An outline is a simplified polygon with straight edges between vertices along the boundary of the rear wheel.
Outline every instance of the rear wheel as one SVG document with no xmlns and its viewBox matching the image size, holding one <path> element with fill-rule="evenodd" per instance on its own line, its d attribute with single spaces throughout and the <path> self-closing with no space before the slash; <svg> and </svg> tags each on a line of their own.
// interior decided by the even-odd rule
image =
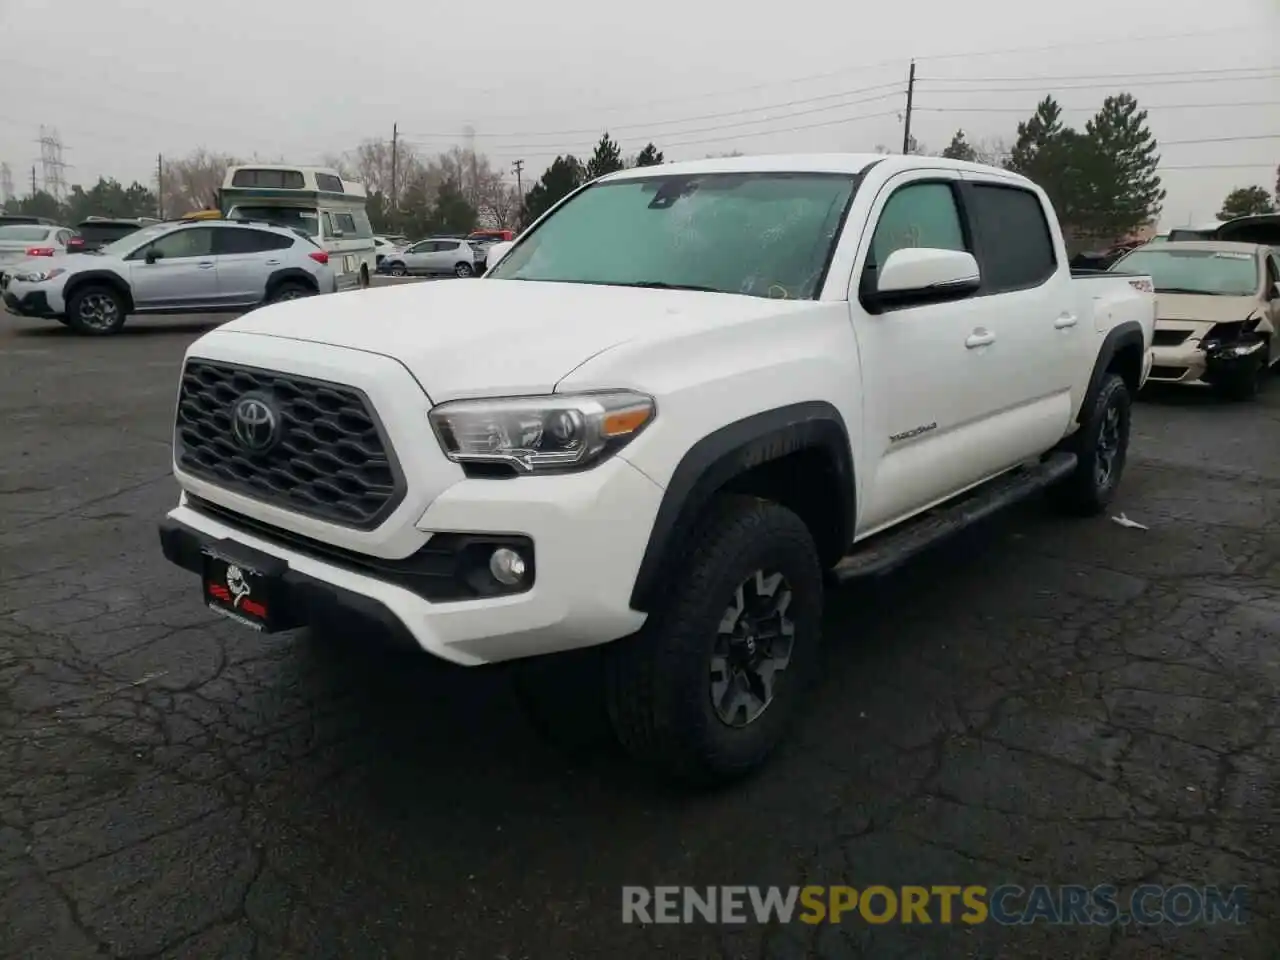
<svg viewBox="0 0 1280 960">
<path fill-rule="evenodd" d="M 1090 401 L 1086 413 L 1070 447 L 1077 457 L 1076 469 L 1050 491 L 1056 504 L 1066 512 L 1078 515 L 1094 515 L 1105 510 L 1118 486 L 1126 463 L 1130 432 L 1131 398 L 1125 381 L 1117 374 L 1107 373 L 1098 391 Z"/>
<path fill-rule="evenodd" d="M 67 306 L 67 325 L 81 335 L 102 336 L 116 334 L 124 324 L 127 314 L 124 298 L 112 287 L 94 284 L 78 288 L 70 297 Z"/>
<path fill-rule="evenodd" d="M 474 273 L 474 265 L 465 262 L 461 262 L 456 265 L 454 272 L 458 278 L 464 278 L 471 277 Z"/>
<path fill-rule="evenodd" d="M 367 266 L 362 266 L 359 275 L 359 287 L 364 290 L 370 286 L 370 277 Z"/>
<path fill-rule="evenodd" d="M 280 303 L 313 295 L 315 291 L 302 284 L 294 282 L 287 282 L 281 284 L 273 290 L 268 299 L 268 303 Z"/>
<path fill-rule="evenodd" d="M 402 262 L 395 262 L 390 265 L 388 272 L 395 277 L 403 277 L 407 275 L 407 270 L 405 266 Z"/>
</svg>

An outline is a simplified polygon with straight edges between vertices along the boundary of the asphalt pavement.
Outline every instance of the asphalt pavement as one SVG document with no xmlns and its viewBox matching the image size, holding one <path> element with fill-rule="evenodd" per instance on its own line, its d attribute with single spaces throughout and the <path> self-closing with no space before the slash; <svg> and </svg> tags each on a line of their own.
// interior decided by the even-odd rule
<svg viewBox="0 0 1280 960">
<path fill-rule="evenodd" d="M 1027 503 L 877 584 L 851 588 L 829 598 L 825 675 L 786 750 L 756 778 L 715 794 L 691 795 L 658 785 L 614 754 L 570 758 L 542 744 L 518 714 L 503 670 L 454 668 L 369 647 L 358 635 L 325 644 L 305 633 L 260 637 L 204 610 L 195 580 L 162 560 L 154 527 L 177 496 L 168 463 L 179 358 L 207 324 L 164 317 L 138 321 L 110 340 L 77 339 L 58 325 L 0 319 L 0 956 L 28 958 L 637 958 L 1270 957 L 1280 939 L 1280 738 L 1280 382 L 1258 403 L 1227 406 L 1193 390 L 1163 391 L 1137 406 L 1130 464 L 1115 510 L 1148 529 L 1125 527 L 1107 517 L 1069 522 Z M 621 885 L 1004 884 L 1247 886 L 1247 922 L 1217 926 L 875 925 L 853 916 L 840 925 L 624 925 Z"/>
</svg>

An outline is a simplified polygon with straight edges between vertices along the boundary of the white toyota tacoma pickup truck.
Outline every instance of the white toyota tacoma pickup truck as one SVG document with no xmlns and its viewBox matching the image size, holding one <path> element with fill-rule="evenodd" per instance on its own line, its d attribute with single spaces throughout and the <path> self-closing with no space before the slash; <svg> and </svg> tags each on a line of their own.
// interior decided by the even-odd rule
<svg viewBox="0 0 1280 960">
<path fill-rule="evenodd" d="M 685 779 L 720 781 L 756 768 L 781 738 L 816 664 L 826 583 L 886 570 L 945 534 L 1039 489 L 1074 513 L 1101 512 L 1121 479 L 1130 431 L 1130 401 L 1148 375 L 1155 310 L 1150 277 L 1107 274 L 1073 277 L 1053 208 L 1037 185 L 999 168 L 917 156 L 809 155 L 704 160 L 617 172 L 578 189 L 497 254 L 486 278 L 395 287 L 267 306 L 199 338 L 186 354 L 177 402 L 173 465 L 182 496 L 159 530 L 166 557 L 202 578 L 202 599 L 213 609 L 261 631 L 348 623 L 351 643 L 385 634 L 459 665 L 517 660 L 523 698 L 544 728 L 601 720 L 631 754 Z"/>
</svg>

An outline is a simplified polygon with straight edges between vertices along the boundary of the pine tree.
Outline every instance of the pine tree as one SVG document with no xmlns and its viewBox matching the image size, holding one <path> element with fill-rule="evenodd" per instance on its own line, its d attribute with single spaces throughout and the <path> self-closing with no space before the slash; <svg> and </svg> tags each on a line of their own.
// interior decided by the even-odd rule
<svg viewBox="0 0 1280 960">
<path fill-rule="evenodd" d="M 944 149 L 941 157 L 966 161 L 976 161 L 977 157 L 976 151 L 966 140 L 964 131 L 961 129 L 956 131 L 948 147 Z"/>
<path fill-rule="evenodd" d="M 635 162 L 635 167 L 641 167 L 659 165 L 664 162 L 664 154 L 656 148 L 657 147 L 650 141 L 640 152 L 637 156 Z"/>
<path fill-rule="evenodd" d="M 521 227 L 525 228 L 560 200 L 579 187 L 584 181 L 584 172 L 582 164 L 572 155 L 557 157 L 542 175 L 538 182 L 526 193 L 521 211 Z"/>
<path fill-rule="evenodd" d="M 592 180 L 610 173 L 623 169 L 622 155 L 617 142 L 611 139 L 606 131 L 596 146 L 594 152 L 587 165 L 586 175 L 588 180 Z"/>
<path fill-rule="evenodd" d="M 439 186 L 431 215 L 433 230 L 446 235 L 465 235 L 470 233 L 476 228 L 477 212 L 463 193 L 458 182 L 452 179 L 446 179 Z"/>
<path fill-rule="evenodd" d="M 1276 212 L 1276 207 L 1266 189 L 1260 185 L 1233 189 L 1223 201 L 1222 208 L 1217 215 L 1219 220 L 1228 220 L 1238 217 L 1260 214 L 1268 214 Z"/>
<path fill-rule="evenodd" d="M 1131 94 L 1124 93 L 1106 98 L 1101 109 L 1086 126 L 1086 134 L 1109 161 L 1106 175 L 1111 179 L 1094 184 L 1102 205 L 1095 209 L 1097 226 L 1116 239 L 1158 218 L 1166 195 L 1157 172 L 1159 160 L 1157 144 L 1147 125 L 1147 111 L 1139 109 L 1136 99 Z"/>
<path fill-rule="evenodd" d="M 1043 175 L 1051 173 L 1053 164 L 1058 158 L 1053 155 L 1061 145 L 1065 128 L 1061 118 L 1062 110 L 1052 96 L 1048 96 L 1038 104 L 1032 117 L 1017 125 L 1017 138 L 1011 150 L 1007 168 L 1044 184 Z"/>
</svg>

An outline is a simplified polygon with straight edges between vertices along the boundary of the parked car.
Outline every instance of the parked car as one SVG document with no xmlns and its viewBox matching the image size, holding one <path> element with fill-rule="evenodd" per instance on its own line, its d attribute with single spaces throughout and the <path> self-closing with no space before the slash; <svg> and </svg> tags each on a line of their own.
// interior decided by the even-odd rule
<svg viewBox="0 0 1280 960">
<path fill-rule="evenodd" d="M 1280 361 L 1280 257 L 1276 248 L 1261 244 L 1205 240 L 1177 240 L 1134 250 L 1111 267 L 1115 271 L 1151 275 L 1157 297 L 1158 313 L 1154 335 L 1151 381 L 1206 384 L 1226 398 L 1241 400 L 1253 398 L 1265 381 L 1266 374 Z"/>
<path fill-rule="evenodd" d="M 119 332 L 129 314 L 240 312 L 259 305 L 335 291 L 337 282 L 326 252 L 308 238 L 289 228 L 236 221 L 160 223 L 134 232 L 92 254 L 73 254 L 45 263 L 29 259 L 12 267 L 2 291 L 6 309 L 21 316 L 59 320 L 83 335 L 109 335 Z"/>
<path fill-rule="evenodd" d="M 59 256 L 67 251 L 68 241 L 74 237 L 70 228 L 54 225 L 33 224 L 0 224 L 0 276 L 15 264 L 28 259 Z"/>
<path fill-rule="evenodd" d="M 387 256 L 380 266 L 380 271 L 395 276 L 429 276 L 452 275 L 460 278 L 473 276 L 476 272 L 476 252 L 465 239 L 456 237 L 431 237 L 413 244 L 404 250 Z"/>
<path fill-rule="evenodd" d="M 374 235 L 373 239 L 375 247 L 375 267 L 380 267 L 386 255 L 400 252 L 410 244 L 406 239 Z"/>
<path fill-rule="evenodd" d="M 1095 515 L 1108 507 L 1126 466 L 1131 398 L 1147 376 L 1155 308 L 1149 277 L 1099 274 L 1073 279 L 1060 228 L 1044 191 L 1010 171 L 929 156 L 819 155 L 723 158 L 620 171 L 583 186 L 533 224 L 480 281 L 407 286 L 270 307 L 200 337 L 186 354 L 175 421 L 174 473 L 185 495 L 160 525 L 164 555 L 201 578 L 201 602 L 257 630 L 326 625 L 340 611 L 438 657 L 467 667 L 513 659 L 522 702 L 546 730 L 584 731 L 601 722 L 633 755 L 677 776 L 708 782 L 738 776 L 760 765 L 782 738 L 818 664 L 825 578 L 875 575 L 1006 504 L 1045 489 L 1065 511 Z"/>
<path fill-rule="evenodd" d="M 76 253 L 92 253 L 141 229 L 148 224 L 139 218 L 116 218 L 90 217 L 75 226 L 76 235 L 69 244 L 69 251 Z"/>
<path fill-rule="evenodd" d="M 35 216 L 16 214 L 0 214 L 0 226 L 13 225 L 38 225 L 57 226 L 57 221 L 49 218 Z"/>
</svg>

